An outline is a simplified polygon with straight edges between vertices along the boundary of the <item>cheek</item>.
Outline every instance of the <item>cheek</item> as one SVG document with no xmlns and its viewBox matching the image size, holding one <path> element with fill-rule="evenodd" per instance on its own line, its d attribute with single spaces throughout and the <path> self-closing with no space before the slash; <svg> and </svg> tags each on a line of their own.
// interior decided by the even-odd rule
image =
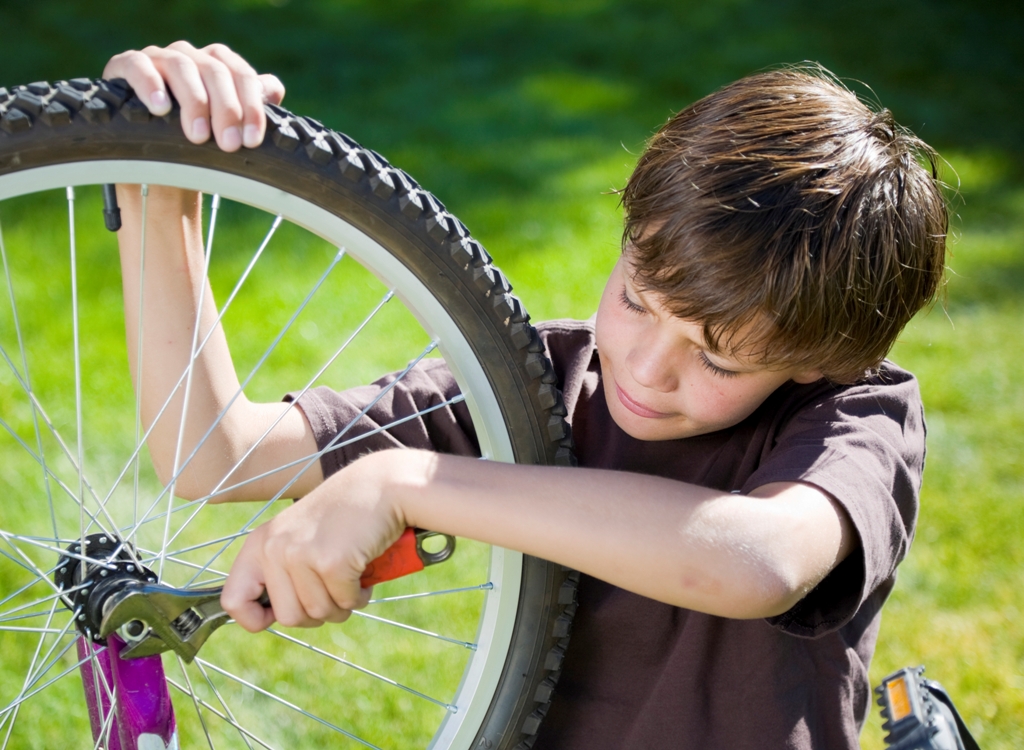
<svg viewBox="0 0 1024 750">
<path fill-rule="evenodd" d="M 617 362 L 620 358 L 623 342 L 628 340 L 628 320 L 623 320 L 623 312 L 619 309 L 617 300 L 614 299 L 614 294 L 606 290 L 599 305 L 595 322 L 595 336 L 598 349 L 602 359 L 609 358 Z"/>
<path fill-rule="evenodd" d="M 684 381 L 685 387 L 680 389 L 680 397 L 685 400 L 685 410 L 691 419 L 704 424 L 722 426 L 740 421 L 756 407 L 756 402 L 752 407 L 751 402 L 755 400 L 747 383 L 736 382 L 718 377 L 708 371 L 698 362 L 693 361 L 687 369 Z"/>
</svg>

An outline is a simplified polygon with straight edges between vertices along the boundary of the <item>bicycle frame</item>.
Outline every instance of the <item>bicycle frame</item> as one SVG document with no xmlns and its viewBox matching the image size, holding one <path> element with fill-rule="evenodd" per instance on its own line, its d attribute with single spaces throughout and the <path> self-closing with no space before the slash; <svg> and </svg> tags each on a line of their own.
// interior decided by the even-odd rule
<svg viewBox="0 0 1024 750">
<path fill-rule="evenodd" d="M 178 750 L 179 746 L 175 716 L 160 655 L 131 659 L 121 659 L 120 654 L 126 643 L 114 634 L 107 641 L 107 646 L 98 646 L 80 635 L 76 645 L 95 747 L 107 750 Z"/>
</svg>

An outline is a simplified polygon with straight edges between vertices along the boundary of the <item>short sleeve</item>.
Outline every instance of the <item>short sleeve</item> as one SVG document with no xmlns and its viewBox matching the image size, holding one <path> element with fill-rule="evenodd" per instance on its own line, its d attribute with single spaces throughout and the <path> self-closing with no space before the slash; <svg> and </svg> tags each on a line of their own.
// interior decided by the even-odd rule
<svg viewBox="0 0 1024 750">
<path fill-rule="evenodd" d="M 767 621 L 793 635 L 816 637 L 846 625 L 874 592 L 888 590 L 898 565 L 908 550 L 916 522 L 925 450 L 925 425 L 917 382 L 911 375 L 887 363 L 877 376 L 866 382 L 839 389 L 800 409 L 782 426 L 762 462 L 745 483 L 744 493 L 773 482 L 805 482 L 824 490 L 845 508 L 859 537 L 860 546 L 792 609 Z"/>
<path fill-rule="evenodd" d="M 323 386 L 298 394 L 289 394 L 284 398 L 299 407 L 312 427 L 321 456 L 321 464 L 325 478 L 368 452 L 401 447 L 416 448 L 463 455 L 479 456 L 479 447 L 468 409 L 460 397 L 459 388 L 446 364 L 441 359 L 428 359 L 420 362 L 403 376 L 390 374 L 369 385 L 338 392 Z"/>
</svg>

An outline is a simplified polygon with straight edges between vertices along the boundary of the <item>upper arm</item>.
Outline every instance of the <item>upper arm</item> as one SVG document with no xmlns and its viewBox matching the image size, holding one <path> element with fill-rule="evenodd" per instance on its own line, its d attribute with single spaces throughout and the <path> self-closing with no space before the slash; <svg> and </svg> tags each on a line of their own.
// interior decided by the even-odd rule
<svg viewBox="0 0 1024 750">
<path fill-rule="evenodd" d="M 323 481 L 317 443 L 311 426 L 301 410 L 292 404 L 244 402 L 227 420 L 226 430 L 232 438 L 230 469 L 218 482 L 222 486 L 214 500 L 268 500 L 277 496 L 295 498 L 305 496 Z"/>
</svg>

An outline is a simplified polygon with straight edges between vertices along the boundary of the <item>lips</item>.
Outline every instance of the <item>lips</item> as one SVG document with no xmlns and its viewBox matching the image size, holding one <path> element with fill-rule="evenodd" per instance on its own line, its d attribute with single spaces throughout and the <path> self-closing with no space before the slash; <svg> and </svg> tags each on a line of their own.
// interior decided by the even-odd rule
<svg viewBox="0 0 1024 750">
<path fill-rule="evenodd" d="M 638 416 L 651 419 L 663 419 L 672 416 L 671 414 L 656 411 L 630 397 L 618 384 L 615 384 L 616 392 L 620 402 L 626 409 Z"/>
</svg>

